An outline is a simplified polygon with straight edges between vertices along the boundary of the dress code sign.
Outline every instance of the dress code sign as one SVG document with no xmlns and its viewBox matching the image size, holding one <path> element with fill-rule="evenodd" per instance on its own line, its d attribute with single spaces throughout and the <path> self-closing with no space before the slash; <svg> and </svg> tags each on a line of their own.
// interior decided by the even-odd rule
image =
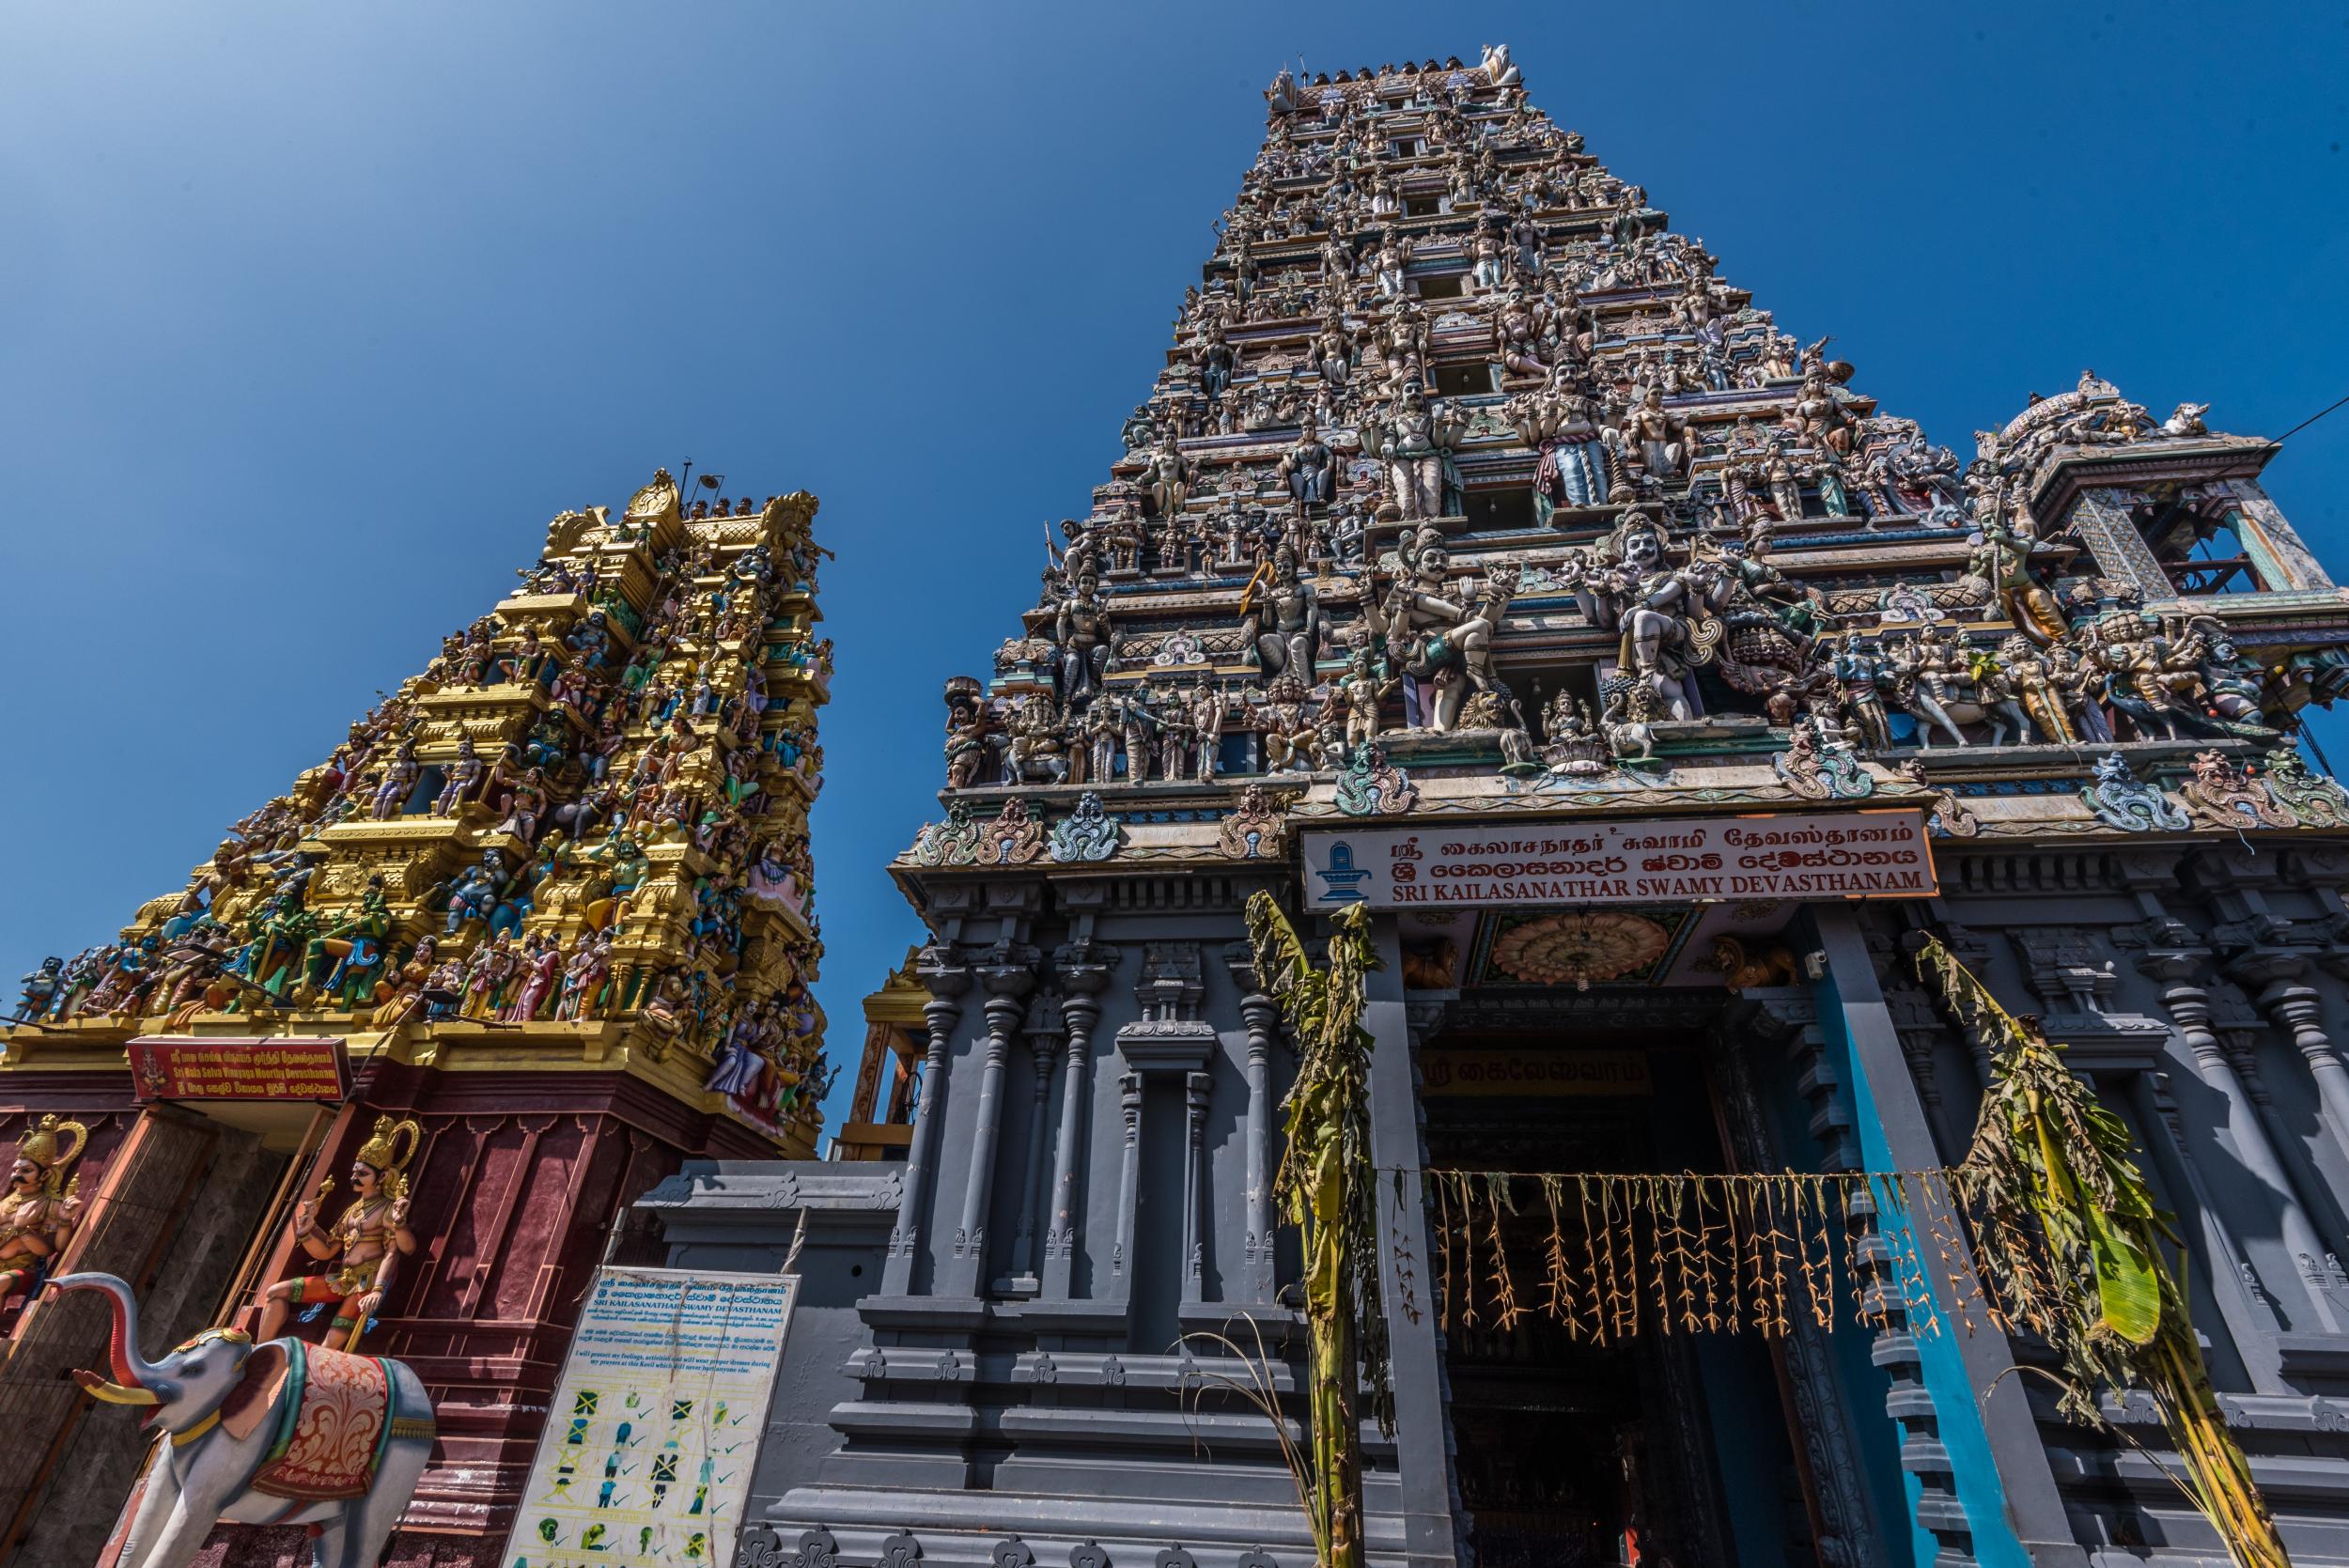
<svg viewBox="0 0 2349 1568">
<path fill-rule="evenodd" d="M 1303 834 L 1310 907 L 1327 908 L 1360 903 L 1377 909 L 1469 905 L 1610 905 L 1714 899 L 1930 897 L 1937 887 L 1923 815 L 1915 807 L 1812 814 L 1768 814 L 1726 817 L 1514 826 L 1443 826 Z"/>
<path fill-rule="evenodd" d="M 131 1040 L 127 1049 L 136 1097 L 142 1100 L 209 1099 L 338 1101 L 345 1097 L 347 1086 L 343 1043 L 332 1038 L 244 1038 L 199 1040 L 147 1037 Z"/>
</svg>

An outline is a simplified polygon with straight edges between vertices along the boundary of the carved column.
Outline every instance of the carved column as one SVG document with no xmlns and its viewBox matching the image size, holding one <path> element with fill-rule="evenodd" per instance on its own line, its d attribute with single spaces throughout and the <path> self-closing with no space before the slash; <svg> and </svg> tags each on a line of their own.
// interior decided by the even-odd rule
<svg viewBox="0 0 2349 1568">
<path fill-rule="evenodd" d="M 1244 1121 L 1246 1234 L 1243 1261 L 1243 1299 L 1258 1303 L 1271 1301 L 1274 1285 L 1274 1233 L 1272 1218 L 1270 1158 L 1271 1057 L 1279 1021 L 1277 1003 L 1258 989 L 1252 954 L 1244 943 L 1226 952 L 1226 962 L 1242 991 L 1240 1009 L 1247 1035 L 1246 1063 L 1247 1102 Z"/>
<path fill-rule="evenodd" d="M 928 1203 L 941 1134 L 939 1109 L 945 1078 L 948 1042 L 962 1009 L 955 1000 L 969 987 L 969 970 L 957 964 L 951 948 L 935 944 L 921 953 L 917 972 L 933 999 L 923 1007 L 927 1038 L 897 1225 L 893 1229 L 883 1273 L 882 1294 L 904 1295 L 911 1292 L 914 1262 Z"/>
<path fill-rule="evenodd" d="M 2234 521 L 2237 536 L 2261 567 L 2269 588 L 2283 590 L 2330 589 L 2334 584 L 2321 561 L 2307 546 L 2256 480 L 2245 477 L 2211 482 L 2206 488 L 2215 494 L 2224 493 L 2234 501 Z"/>
<path fill-rule="evenodd" d="M 975 1297 L 983 1276 L 987 1246 L 986 1224 L 991 1201 L 1001 1120 L 1003 1075 L 1012 1034 L 1023 1018 L 1021 1000 L 1034 984 L 1031 961 L 1018 950 L 1000 943 L 977 972 L 988 995 L 985 1007 L 987 1034 L 971 1160 L 947 1279 L 939 1294 Z"/>
<path fill-rule="evenodd" d="M 1207 1220 L 1204 1212 L 1208 1187 L 1204 1160 L 1205 1122 L 1212 1083 L 1210 1073 L 1194 1070 L 1185 1075 L 1186 1101 L 1186 1140 L 1185 1199 L 1183 1218 L 1184 1300 L 1190 1303 L 1204 1300 L 1204 1236 Z"/>
<path fill-rule="evenodd" d="M 2136 585 L 2148 603 L 2176 598 L 2178 592 L 2153 555 L 2131 514 L 2133 497 L 2125 490 L 2108 487 L 2083 488 L 2064 521 L 2088 547 L 2103 576 Z"/>
<path fill-rule="evenodd" d="M 2254 992 L 2257 1003 L 2288 1036 L 2309 1065 L 2334 1141 L 2349 1153 L 2349 1069 L 2321 1026 L 2322 994 L 2303 982 L 2309 960 L 2301 954 L 2263 948 L 2247 954 L 2228 965 L 2230 976 Z"/>
<path fill-rule="evenodd" d="M 1129 1300 L 1138 1197 L 1139 1139 L 1143 1082 L 1141 1073 L 1128 1071 L 1119 1079 L 1123 1139 L 1117 1226 L 1111 1260 L 1111 1287 L 1107 1296 L 1117 1301 Z"/>
<path fill-rule="evenodd" d="M 2130 1090 L 2145 1137 L 2146 1151 L 2175 1190 L 2190 1195 L 2195 1210 L 2193 1218 L 2207 1258 L 2213 1297 L 2229 1329 L 2229 1337 L 2255 1392 L 2288 1394 L 2274 1340 L 2280 1327 L 2272 1301 L 2252 1265 L 2220 1213 L 2192 1153 L 2191 1141 L 2167 1072 L 2142 1072 L 2131 1076 Z"/>
<path fill-rule="evenodd" d="M 1787 1397 L 1790 1445 L 1810 1508 L 1819 1562 L 1855 1564 L 1882 1560 L 1881 1528 L 1871 1508 L 1856 1436 L 1836 1384 L 1827 1333 L 1806 1314 L 1794 1314 L 1789 1334 L 1767 1343 Z M 1719 1079 L 1725 1135 L 1737 1170 L 1763 1172 L 1783 1167 L 1743 1043 L 1735 1047 L 1716 1044 L 1710 1063 Z M 1799 1038 L 1817 1035 L 1816 1023 L 1790 1013 L 1782 1021 L 1797 1030 Z"/>
<path fill-rule="evenodd" d="M 1097 994 L 1111 974 L 1104 954 L 1087 944 L 1069 944 L 1055 955 L 1059 981 L 1067 993 L 1061 1008 L 1067 1037 L 1051 1189 L 1051 1218 L 1045 1235 L 1042 1288 L 1046 1298 L 1067 1299 L 1072 1294 L 1080 1213 L 1079 1175 L 1083 1159 L 1090 1085 L 1090 1051 L 1093 1032 L 1100 1015 Z"/>
<path fill-rule="evenodd" d="M 2139 968 L 2162 984 L 2162 1002 L 2196 1062 L 2198 1073 L 2221 1097 L 2226 1107 L 2226 1132 L 2243 1170 L 2268 1191 L 2277 1210 L 2279 1239 L 2296 1261 L 2324 1332 L 2337 1332 L 2339 1327 L 2319 1272 L 2328 1253 L 2304 1210 L 2282 1160 L 2268 1134 L 2235 1063 L 2232 1062 L 2212 1024 L 2211 1000 L 2206 989 L 2191 982 L 2203 954 L 2190 949 L 2150 952 L 2139 960 Z M 2194 1194 L 2199 1203 L 2204 1200 L 2199 1189 Z"/>
<path fill-rule="evenodd" d="M 1050 1092 L 1055 1066 L 1060 1058 L 1063 1034 L 1058 998 L 1048 990 L 1032 1001 L 1024 1032 L 1034 1063 L 1033 1097 L 1025 1167 L 1026 1184 L 1016 1234 L 1010 1277 L 997 1283 L 1000 1293 L 1033 1296 L 1038 1293 L 1037 1234 L 1043 1221 L 1042 1209 L 1046 1196 L 1047 1136 Z"/>
</svg>

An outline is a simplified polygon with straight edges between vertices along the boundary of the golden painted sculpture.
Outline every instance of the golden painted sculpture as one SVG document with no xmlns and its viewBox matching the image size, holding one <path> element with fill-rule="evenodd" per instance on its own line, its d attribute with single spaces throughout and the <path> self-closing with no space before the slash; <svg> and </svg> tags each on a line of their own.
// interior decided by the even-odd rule
<svg viewBox="0 0 2349 1568">
<path fill-rule="evenodd" d="M 421 1128 L 414 1120 L 378 1115 L 371 1137 L 356 1152 L 349 1174 L 354 1195 L 330 1231 L 318 1225 L 318 1207 L 334 1185 L 331 1177 L 322 1182 L 316 1197 L 296 1204 L 293 1228 L 301 1247 L 314 1260 L 338 1260 L 325 1272 L 280 1281 L 265 1292 L 257 1337 L 265 1342 L 276 1338 L 293 1306 L 335 1305 L 336 1312 L 322 1343 L 354 1348 L 393 1281 L 400 1258 L 416 1250 L 416 1238 L 406 1223 L 409 1205 L 404 1173 L 420 1142 Z"/>
<path fill-rule="evenodd" d="M 88 1133 L 82 1124 L 45 1114 L 20 1141 L 5 1197 L 0 1197 L 0 1312 L 16 1296 L 36 1295 L 51 1258 L 66 1247 L 79 1216 L 78 1174 L 68 1181 L 67 1171 L 87 1144 Z M 71 1142 L 61 1150 L 60 1140 L 68 1138 Z"/>
</svg>

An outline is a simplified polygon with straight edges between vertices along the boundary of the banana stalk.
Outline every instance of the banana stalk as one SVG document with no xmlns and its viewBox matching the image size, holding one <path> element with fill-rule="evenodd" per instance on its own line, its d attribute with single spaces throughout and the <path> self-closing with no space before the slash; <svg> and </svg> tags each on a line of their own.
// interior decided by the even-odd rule
<svg viewBox="0 0 2349 1568">
<path fill-rule="evenodd" d="M 1995 1070 L 1967 1157 L 1953 1174 L 1977 1235 L 1977 1263 L 2012 1322 L 2039 1333 L 2062 1361 L 2062 1412 L 2097 1428 L 2108 1428 L 2096 1395 L 2138 1386 L 2150 1391 L 2186 1473 L 2179 1484 L 2218 1532 L 2236 1568 L 2289 1568 L 2289 1558 L 2244 1455 L 2224 1424 L 2182 1292 L 2160 1244 L 2184 1247 L 2167 1215 L 2158 1211 L 2136 1162 L 2135 1141 L 2124 1123 L 2098 1102 L 2091 1086 L 2069 1069 L 2033 1017 L 2011 1016 L 1937 939 L 1929 938 L 1916 957 L 1920 974 L 1937 985 L 1952 1012 L 1991 1046 Z"/>
<path fill-rule="evenodd" d="M 1274 1191 L 1288 1218 L 1302 1232 L 1309 1351 L 1308 1403 L 1311 1434 L 1304 1501 L 1322 1568 L 1362 1568 L 1359 1389 L 1366 1377 L 1381 1431 L 1392 1430 L 1384 1323 L 1379 1304 L 1375 1173 L 1370 1153 L 1368 1094 L 1370 1037 L 1362 1026 L 1364 974 L 1378 964 L 1369 938 L 1367 913 L 1358 907 L 1335 914 L 1326 969 L 1316 970 L 1293 927 L 1268 893 L 1252 894 L 1245 911 L 1260 985 L 1281 1008 L 1299 1053 L 1299 1073 L 1286 1101 L 1285 1141 Z"/>
</svg>

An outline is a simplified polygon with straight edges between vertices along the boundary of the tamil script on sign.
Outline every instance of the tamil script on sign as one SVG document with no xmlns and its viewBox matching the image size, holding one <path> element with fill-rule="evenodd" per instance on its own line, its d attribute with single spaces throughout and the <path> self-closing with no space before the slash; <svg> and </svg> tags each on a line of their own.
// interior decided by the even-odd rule
<svg viewBox="0 0 2349 1568">
<path fill-rule="evenodd" d="M 339 1101 L 346 1096 L 347 1078 L 343 1042 L 330 1038 L 255 1038 L 198 1040 L 172 1037 L 141 1037 L 129 1042 L 127 1055 L 137 1099 L 200 1099 Z"/>
<path fill-rule="evenodd" d="M 1936 894 L 1937 883 L 1923 815 L 1914 807 L 1830 813 L 1523 826 L 1448 826 L 1306 833 L 1302 839 L 1310 905 L 1322 909 L 1358 903 L 1379 908 L 1469 905 L 1608 905 L 1712 899 L 1924 897 Z"/>
</svg>

